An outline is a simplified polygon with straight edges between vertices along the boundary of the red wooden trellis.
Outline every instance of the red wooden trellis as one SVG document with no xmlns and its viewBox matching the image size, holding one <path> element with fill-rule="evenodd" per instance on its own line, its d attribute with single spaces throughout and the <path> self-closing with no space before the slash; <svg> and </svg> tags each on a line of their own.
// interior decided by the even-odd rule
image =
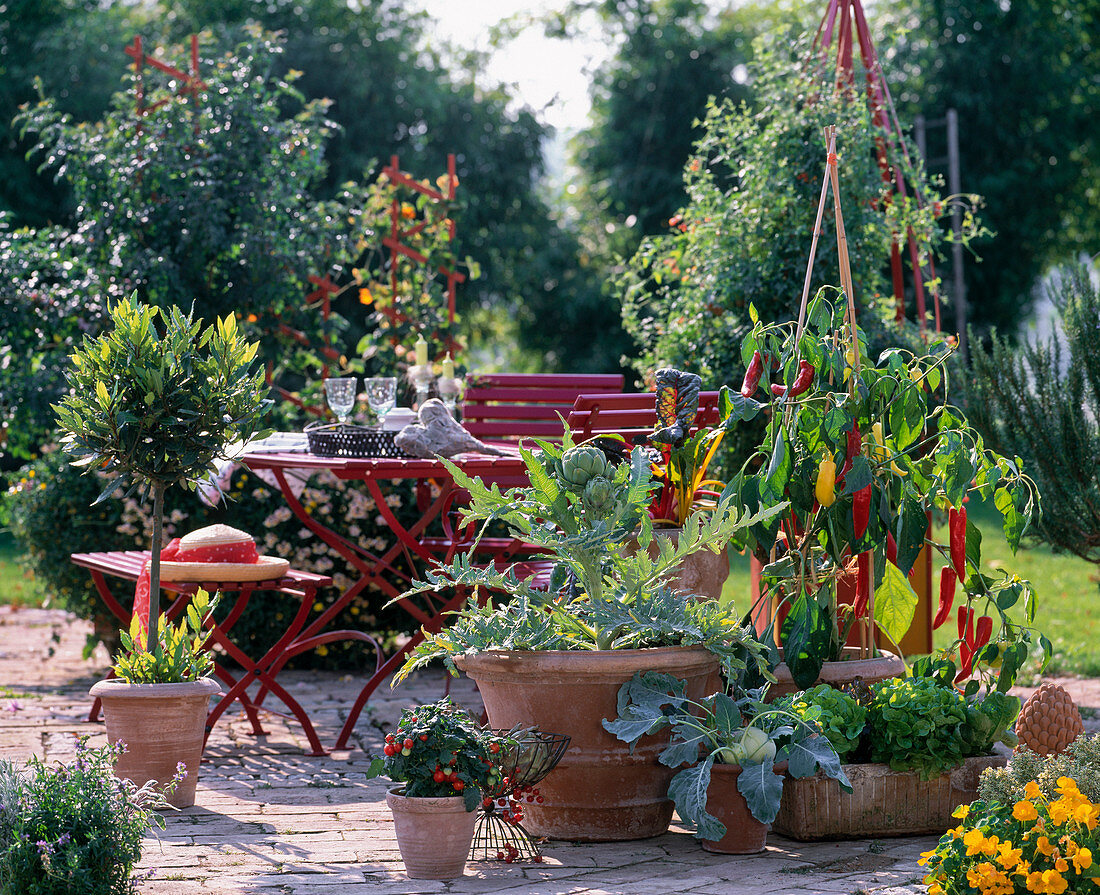
<svg viewBox="0 0 1100 895">
<path fill-rule="evenodd" d="M 402 230 L 400 204 L 395 197 L 391 206 L 391 235 L 383 239 L 383 245 L 393 253 L 393 261 L 391 265 L 391 282 L 395 295 L 398 281 L 398 260 L 402 255 L 418 263 L 423 264 L 428 260 L 425 256 L 406 245 L 402 241 L 423 231 L 427 224 L 426 220 Z M 447 192 L 445 193 L 419 182 L 400 169 L 397 155 L 391 156 L 390 164 L 383 168 L 383 172 L 394 185 L 404 186 L 430 198 L 434 201 L 454 201 L 457 182 L 454 154 L 449 154 L 447 158 Z M 453 325 L 455 316 L 455 296 L 456 284 L 465 281 L 466 276 L 452 268 L 441 267 L 437 269 L 447 280 L 448 322 Z M 452 218 L 448 224 L 448 238 L 453 242 L 455 235 L 455 224 Z M 398 314 L 396 307 L 389 309 Z"/>
<path fill-rule="evenodd" d="M 855 88 L 854 49 L 857 40 L 866 78 L 866 89 L 874 123 L 883 129 L 884 136 L 879 138 L 878 157 L 885 181 L 891 184 L 896 195 L 904 199 L 908 194 L 902 166 L 897 163 L 899 156 L 908 165 L 910 159 L 889 89 L 873 44 L 861 0 L 828 0 L 828 8 L 815 38 L 814 47 L 824 60 L 835 43 L 836 83 L 838 88 Z M 906 237 L 913 279 L 917 319 L 921 334 L 925 334 L 926 306 L 923 275 L 915 235 L 910 227 Z M 891 251 L 892 285 L 897 304 L 897 320 L 905 319 L 904 281 L 900 248 L 895 238 Z M 929 283 L 934 305 L 934 325 L 937 332 L 941 330 L 940 299 L 933 260 L 929 257 Z M 913 189 L 918 209 L 925 203 L 919 189 Z"/>
<path fill-rule="evenodd" d="M 184 72 L 144 53 L 142 37 L 136 35 L 132 45 L 125 47 L 124 52 L 134 60 L 135 84 L 135 111 L 138 121 L 138 129 L 140 133 L 142 117 L 168 102 L 171 98 L 167 97 L 145 106 L 144 67 L 148 65 L 176 79 L 180 82 L 176 92 L 177 98 L 189 94 L 193 102 L 197 102 L 200 91 L 206 90 L 206 84 L 198 77 L 198 35 L 191 35 L 190 72 Z"/>
</svg>

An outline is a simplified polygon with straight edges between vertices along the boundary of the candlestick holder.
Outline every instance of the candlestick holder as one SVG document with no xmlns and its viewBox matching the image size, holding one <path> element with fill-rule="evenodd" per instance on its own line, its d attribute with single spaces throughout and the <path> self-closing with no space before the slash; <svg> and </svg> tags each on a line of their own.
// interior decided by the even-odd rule
<svg viewBox="0 0 1100 895">
<path fill-rule="evenodd" d="M 416 394 L 418 409 L 429 398 L 431 385 L 434 379 L 434 374 L 431 365 L 416 365 L 409 368 L 407 376 L 414 387 Z"/>
<path fill-rule="evenodd" d="M 436 383 L 437 390 L 440 398 L 453 417 L 456 417 L 456 405 L 462 390 L 462 380 L 457 378 L 441 376 Z"/>
</svg>

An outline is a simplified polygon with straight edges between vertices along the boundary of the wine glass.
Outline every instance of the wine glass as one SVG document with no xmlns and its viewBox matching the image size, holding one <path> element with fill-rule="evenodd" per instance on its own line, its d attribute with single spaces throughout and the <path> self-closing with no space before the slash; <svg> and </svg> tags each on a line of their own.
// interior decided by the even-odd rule
<svg viewBox="0 0 1100 895">
<path fill-rule="evenodd" d="M 325 392 L 328 404 L 340 423 L 345 423 L 354 407 L 357 391 L 357 377 L 337 377 L 324 379 Z"/>
<path fill-rule="evenodd" d="M 368 403 L 380 424 L 388 413 L 396 407 L 396 391 L 397 381 L 396 377 L 372 377 L 365 380 L 365 386 Z"/>
</svg>

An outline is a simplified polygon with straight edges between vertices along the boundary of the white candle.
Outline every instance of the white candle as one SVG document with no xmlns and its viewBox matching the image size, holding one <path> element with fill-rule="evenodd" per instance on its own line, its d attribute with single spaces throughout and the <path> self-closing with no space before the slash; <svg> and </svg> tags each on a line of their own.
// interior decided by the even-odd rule
<svg viewBox="0 0 1100 895">
<path fill-rule="evenodd" d="M 425 366 L 428 362 L 428 345 L 422 334 L 418 336 L 415 346 L 415 360 L 417 366 Z"/>
<path fill-rule="evenodd" d="M 442 363 L 442 378 L 447 379 L 454 379 L 454 362 L 449 352 L 448 354 Z"/>
</svg>

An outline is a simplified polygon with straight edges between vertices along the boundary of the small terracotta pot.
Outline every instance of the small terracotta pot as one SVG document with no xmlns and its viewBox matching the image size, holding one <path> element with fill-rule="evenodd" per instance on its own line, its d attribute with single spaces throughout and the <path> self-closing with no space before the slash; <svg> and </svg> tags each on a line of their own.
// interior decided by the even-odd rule
<svg viewBox="0 0 1100 895">
<path fill-rule="evenodd" d="M 765 851 L 768 825 L 757 820 L 752 814 L 745 798 L 736 786 L 742 769 L 740 765 L 714 764 L 711 770 L 711 779 L 707 790 L 706 810 L 726 826 L 726 834 L 719 840 L 701 840 L 702 847 L 709 852 L 724 854 L 752 854 Z M 777 775 L 785 771 L 787 764 L 781 761 L 775 768 Z"/>
<path fill-rule="evenodd" d="M 393 815 L 397 841 L 408 877 L 420 879 L 451 879 L 463 876 L 473 837 L 477 811 L 466 811 L 464 798 L 460 796 L 411 798 L 402 795 L 400 789 L 393 789 L 387 792 L 386 801 Z"/>
<path fill-rule="evenodd" d="M 205 725 L 211 697 L 221 692 L 218 683 L 210 679 L 179 683 L 149 684 L 130 684 L 120 680 L 111 679 L 97 682 L 89 692 L 102 700 L 107 736 L 110 743 L 122 741 L 127 749 L 116 762 L 115 772 L 118 777 L 129 779 L 139 787 L 154 779 L 162 787 L 175 776 L 177 764 L 183 761 L 187 774 L 167 800 L 177 809 L 194 805 L 195 792 L 205 735 Z"/>
<path fill-rule="evenodd" d="M 858 659 L 859 647 L 845 647 L 843 653 L 845 657 L 842 661 L 825 662 L 814 685 L 824 683 L 838 689 L 853 682 L 858 678 L 868 685 L 880 681 L 905 674 L 905 662 L 898 656 L 889 652 L 881 651 L 881 655 L 873 658 Z M 780 663 L 773 671 L 778 681 L 770 687 L 766 700 L 773 701 L 781 696 L 796 692 L 801 689 L 794 682 L 786 663 Z"/>
<path fill-rule="evenodd" d="M 687 682 L 687 695 L 696 700 L 709 693 L 704 689 L 718 669 L 717 658 L 701 647 L 582 651 L 489 651 L 456 659 L 456 665 L 478 684 L 492 728 L 531 727 L 568 734 L 572 742 L 558 764 L 539 785 L 543 804 L 525 805 L 525 828 L 534 835 L 574 841 L 621 841 L 646 838 L 667 832 L 674 806 L 666 796 L 674 770 L 658 763 L 658 756 L 669 741 L 669 734 L 643 737 L 633 750 L 602 727 L 602 720 L 616 718 L 618 689 L 638 671 L 662 671 Z"/>
</svg>

